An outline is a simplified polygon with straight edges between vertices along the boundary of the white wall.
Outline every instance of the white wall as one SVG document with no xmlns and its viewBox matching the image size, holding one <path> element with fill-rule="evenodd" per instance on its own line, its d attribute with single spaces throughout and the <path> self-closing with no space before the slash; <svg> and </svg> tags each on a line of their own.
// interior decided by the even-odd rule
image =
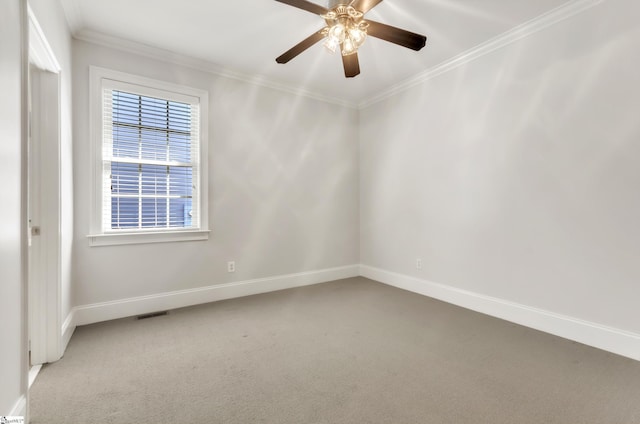
<svg viewBox="0 0 640 424">
<path fill-rule="evenodd" d="M 74 184 L 75 190 L 74 281 L 77 306 L 244 280 L 358 264 L 358 170 L 357 111 L 221 77 L 208 73 L 80 41 L 74 40 Z M 209 90 L 209 221 L 212 232 L 208 241 L 101 247 L 88 247 L 91 180 L 90 176 L 89 101 L 89 65 L 94 65 L 202 89 Z M 237 270 L 234 274 L 226 273 L 226 262 L 235 259 Z"/>
<path fill-rule="evenodd" d="M 640 119 L 640 85 L 637 72 L 640 67 L 640 4 L 631 0 L 610 0 L 574 17 L 363 110 L 360 117 L 361 164 L 361 262 L 366 265 L 640 334 L 640 224 Z M 416 270 L 416 257 L 424 260 L 423 270 Z"/>
<path fill-rule="evenodd" d="M 21 61 L 22 1 L 15 0 L 0 2 L 0 93 L 0 178 L 3 188 L 3 198 L 0 210 L 0 393 L 0 415 L 11 415 L 20 399 L 26 395 L 25 379 L 26 365 L 24 361 L 26 345 L 23 320 L 22 253 L 21 231 L 22 225 L 21 167 L 22 157 L 21 151 L 22 141 L 22 96 L 21 85 L 22 65 Z"/>
<path fill-rule="evenodd" d="M 60 158 L 61 180 L 61 287 L 61 301 L 62 321 L 64 321 L 73 306 L 71 272 L 74 214 L 73 203 L 72 124 L 72 71 L 71 36 L 62 7 L 58 0 L 29 0 L 29 4 L 49 43 L 61 68 L 60 77 L 61 127 L 61 145 Z"/>
</svg>

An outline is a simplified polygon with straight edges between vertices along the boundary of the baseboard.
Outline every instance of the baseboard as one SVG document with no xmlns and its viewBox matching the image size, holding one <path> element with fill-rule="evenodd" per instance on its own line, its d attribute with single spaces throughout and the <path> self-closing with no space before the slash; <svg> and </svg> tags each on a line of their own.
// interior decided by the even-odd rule
<svg viewBox="0 0 640 424">
<path fill-rule="evenodd" d="M 360 265 L 360 272 L 361 276 L 392 286 L 447 302 L 456 305 L 561 337 L 640 361 L 640 334 L 630 332 L 579 319 L 476 293 L 368 266 Z"/>
<path fill-rule="evenodd" d="M 22 395 L 15 404 L 8 416 L 15 417 L 25 417 L 26 415 L 26 410 L 27 404 L 25 395 Z"/>
<path fill-rule="evenodd" d="M 64 322 L 62 326 L 61 333 L 62 350 L 61 355 L 65 352 L 69 342 L 75 330 L 77 325 L 75 321 L 75 308 L 73 308 L 68 315 Z"/>
<path fill-rule="evenodd" d="M 173 309 L 251 295 L 310 285 L 359 276 L 359 265 L 351 265 L 343 267 L 263 278 L 164 293 L 80 306 L 73 308 L 67 329 L 79 325 L 83 325 L 153 312 Z"/>
</svg>

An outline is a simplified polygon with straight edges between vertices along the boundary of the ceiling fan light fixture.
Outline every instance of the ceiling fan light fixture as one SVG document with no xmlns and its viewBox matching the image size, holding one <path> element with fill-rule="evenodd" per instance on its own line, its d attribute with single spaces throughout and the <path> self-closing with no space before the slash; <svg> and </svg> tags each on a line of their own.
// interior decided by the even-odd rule
<svg viewBox="0 0 640 424">
<path fill-rule="evenodd" d="M 363 30 L 359 28 L 350 28 L 348 31 L 348 38 L 352 41 L 356 48 L 359 48 L 364 42 L 366 38 L 366 31 Z"/>
<path fill-rule="evenodd" d="M 340 44 L 337 39 L 336 39 L 332 37 L 327 37 L 323 45 L 329 52 L 334 53 L 339 46 Z"/>
<path fill-rule="evenodd" d="M 353 54 L 357 52 L 357 48 L 353 42 L 352 41 L 350 37 L 347 37 L 343 43 L 341 52 L 343 56 L 347 56 Z"/>
<path fill-rule="evenodd" d="M 354 54 L 364 42 L 367 36 L 367 31 L 368 23 L 362 20 L 363 13 L 350 6 L 340 4 L 322 16 L 328 25 L 321 33 L 327 38 L 323 44 L 330 52 L 334 53 L 339 47 L 343 56 Z"/>
<path fill-rule="evenodd" d="M 426 36 L 378 22 L 364 19 L 364 15 L 384 0 L 329 0 L 326 8 L 307 0 L 275 0 L 277 1 L 310 12 L 323 18 L 326 26 L 300 42 L 277 58 L 276 62 L 282 64 L 287 63 L 312 46 L 322 40 L 324 45 L 329 51 L 334 52 L 340 47 L 345 78 L 353 78 L 360 74 L 358 50 L 369 36 L 383 40 L 416 51 L 422 50 L 426 43 Z"/>
<path fill-rule="evenodd" d="M 340 23 L 336 24 L 330 28 L 329 32 L 328 37 L 329 38 L 336 40 L 339 44 L 341 44 L 345 41 L 346 35 L 346 29 L 344 25 Z"/>
</svg>

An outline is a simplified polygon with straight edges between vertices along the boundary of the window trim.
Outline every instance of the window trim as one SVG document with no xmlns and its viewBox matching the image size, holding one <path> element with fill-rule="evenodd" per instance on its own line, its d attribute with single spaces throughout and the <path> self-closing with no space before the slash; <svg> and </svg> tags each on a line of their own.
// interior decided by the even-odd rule
<svg viewBox="0 0 640 424">
<path fill-rule="evenodd" d="M 208 226 L 208 95 L 207 91 L 148 78 L 90 65 L 90 129 L 91 181 L 90 230 L 88 237 L 90 246 L 102 246 L 132 244 L 186 241 L 207 240 L 210 232 Z M 102 94 L 104 86 L 121 86 L 125 84 L 134 85 L 146 93 L 155 93 L 160 96 L 164 93 L 170 93 L 174 96 L 182 97 L 198 98 L 200 111 L 199 136 L 200 153 L 198 195 L 200 223 L 199 228 L 165 229 L 151 228 L 147 230 L 105 232 L 102 225 L 103 177 L 103 160 L 102 156 L 103 134 L 103 111 Z"/>
</svg>

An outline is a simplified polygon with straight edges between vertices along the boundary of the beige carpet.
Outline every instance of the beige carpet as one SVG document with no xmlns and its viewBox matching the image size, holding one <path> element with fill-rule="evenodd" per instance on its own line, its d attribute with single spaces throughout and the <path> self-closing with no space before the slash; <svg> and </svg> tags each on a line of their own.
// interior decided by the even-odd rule
<svg viewBox="0 0 640 424">
<path fill-rule="evenodd" d="M 43 368 L 31 391 L 32 424 L 155 423 L 368 423 L 543 424 L 623 424 L 640 423 L 640 363 L 361 278 L 356 278 L 172 311 L 169 315 L 138 321 L 131 318 L 77 328 L 63 360 Z"/>
</svg>

